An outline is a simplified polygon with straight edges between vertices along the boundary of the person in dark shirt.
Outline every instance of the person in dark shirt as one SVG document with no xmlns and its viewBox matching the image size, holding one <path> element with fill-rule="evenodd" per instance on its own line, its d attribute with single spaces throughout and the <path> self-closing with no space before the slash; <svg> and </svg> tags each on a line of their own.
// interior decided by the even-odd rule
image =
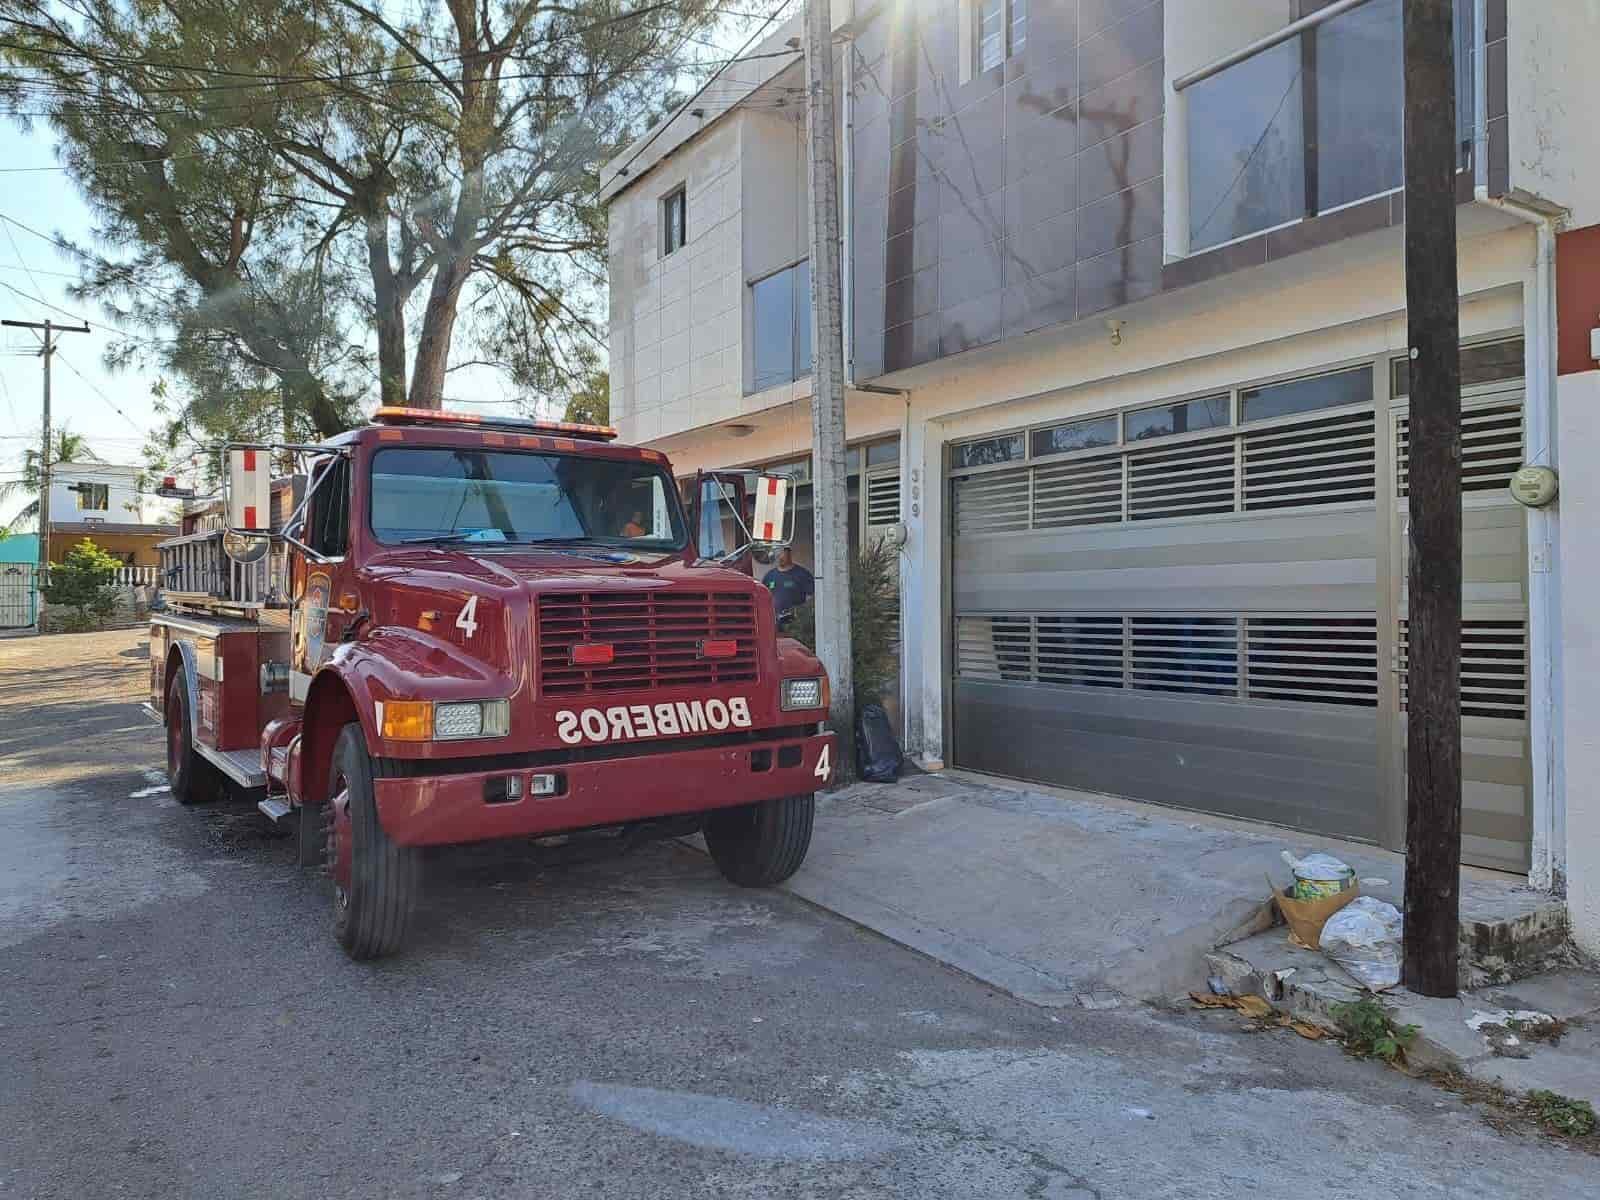
<svg viewBox="0 0 1600 1200">
<path fill-rule="evenodd" d="M 794 609 L 814 594 L 814 580 L 812 574 L 804 567 L 794 562 L 789 547 L 780 550 L 776 567 L 768 571 L 762 582 L 771 592 L 778 621 L 781 626 L 790 618 Z"/>
</svg>

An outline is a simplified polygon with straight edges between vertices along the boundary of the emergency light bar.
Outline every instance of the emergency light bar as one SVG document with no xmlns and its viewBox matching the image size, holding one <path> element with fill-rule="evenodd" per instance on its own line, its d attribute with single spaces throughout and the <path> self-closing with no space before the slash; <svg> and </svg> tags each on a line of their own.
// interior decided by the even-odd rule
<svg viewBox="0 0 1600 1200">
<path fill-rule="evenodd" d="M 381 407 L 373 416 L 374 423 L 386 425 L 417 425 L 470 426 L 488 430 L 553 435 L 585 440 L 610 441 L 618 436 L 617 430 L 611 427 L 568 422 L 504 417 L 488 417 L 464 412 L 404 407 Z"/>
</svg>

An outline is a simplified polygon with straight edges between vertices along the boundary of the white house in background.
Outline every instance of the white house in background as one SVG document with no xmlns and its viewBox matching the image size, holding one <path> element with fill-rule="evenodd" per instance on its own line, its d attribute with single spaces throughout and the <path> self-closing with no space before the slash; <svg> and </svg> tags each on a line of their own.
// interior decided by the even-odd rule
<svg viewBox="0 0 1600 1200">
<path fill-rule="evenodd" d="M 86 537 L 129 565 L 153 568 L 160 564 L 156 544 L 179 533 L 178 524 L 166 520 L 168 505 L 141 495 L 139 484 L 140 468 L 89 461 L 57 464 L 51 470 L 50 531 L 49 558 L 59 563 L 70 548 Z"/>
<path fill-rule="evenodd" d="M 1401 0 L 906 0 L 880 4 L 834 0 L 841 87 L 841 193 L 852 508 L 859 537 L 875 522 L 905 522 L 901 606 L 903 735 L 914 757 L 1400 847 L 1404 838 L 1408 383 L 1403 254 Z M 1457 0 L 1458 244 L 1464 396 L 1464 858 L 1566 893 L 1576 935 L 1600 946 L 1600 430 L 1600 378 L 1587 338 L 1600 319 L 1600 162 L 1591 125 L 1600 103 L 1600 5 L 1546 0 Z M 802 479 L 799 557 L 806 558 L 810 379 L 803 77 L 796 19 L 604 169 L 601 189 L 610 206 L 612 411 L 624 437 L 667 451 L 677 469 L 790 465 Z M 1506 485 L 1522 462 L 1560 466 L 1561 496 L 1546 508 L 1522 509 Z"/>
<path fill-rule="evenodd" d="M 139 525 L 144 523 L 144 501 L 138 486 L 140 468 L 92 462 L 54 464 L 51 469 L 51 488 L 50 511 L 52 523 L 122 525 Z"/>
</svg>

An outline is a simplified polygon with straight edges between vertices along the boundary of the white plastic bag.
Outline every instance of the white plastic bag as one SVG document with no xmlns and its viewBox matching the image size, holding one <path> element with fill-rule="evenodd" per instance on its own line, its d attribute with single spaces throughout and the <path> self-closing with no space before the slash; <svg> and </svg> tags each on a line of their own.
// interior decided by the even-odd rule
<svg viewBox="0 0 1600 1200">
<path fill-rule="evenodd" d="M 1399 982 L 1401 965 L 1403 916 L 1394 906 L 1371 897 L 1359 897 L 1328 918 L 1323 928 L 1320 940 L 1321 950 L 1371 991 L 1378 992 L 1394 986 Z"/>
</svg>

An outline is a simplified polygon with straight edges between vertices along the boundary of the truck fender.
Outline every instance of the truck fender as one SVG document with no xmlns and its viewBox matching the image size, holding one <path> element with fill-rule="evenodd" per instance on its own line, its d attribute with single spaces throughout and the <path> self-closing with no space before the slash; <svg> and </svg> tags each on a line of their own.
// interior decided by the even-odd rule
<svg viewBox="0 0 1600 1200">
<path fill-rule="evenodd" d="M 298 799 L 301 804 L 320 804 L 327 798 L 333 749 L 344 726 L 354 721 L 360 722 L 369 747 L 376 744 L 375 710 L 369 698 L 364 705 L 356 699 L 365 689 L 354 688 L 338 667 L 331 664 L 322 668 L 314 677 L 308 687 L 300 736 L 301 788 Z"/>
<path fill-rule="evenodd" d="M 787 677 L 811 674 L 824 675 L 827 673 L 818 658 L 801 642 L 794 638 L 780 635 L 777 640 L 777 646 L 781 677 Z"/>
<path fill-rule="evenodd" d="M 507 694 L 507 681 L 496 676 L 490 667 L 448 641 L 415 630 L 381 627 L 364 634 L 358 642 L 340 646 L 312 679 L 307 692 L 302 738 L 304 800 L 319 804 L 327 795 L 329 768 L 335 743 L 342 727 L 352 721 L 360 722 L 368 747 L 376 752 L 380 742 L 376 707 L 379 700 L 411 694 L 417 679 L 401 664 L 427 654 L 431 681 L 464 698 Z"/>
<path fill-rule="evenodd" d="M 198 722 L 200 710 L 197 658 L 192 641 L 188 639 L 173 639 L 164 676 L 162 693 L 163 717 L 167 717 L 165 710 L 165 699 L 175 673 L 181 672 L 184 679 L 185 694 L 191 721 Z M 191 731 L 191 736 L 198 737 L 198 729 Z"/>
</svg>

